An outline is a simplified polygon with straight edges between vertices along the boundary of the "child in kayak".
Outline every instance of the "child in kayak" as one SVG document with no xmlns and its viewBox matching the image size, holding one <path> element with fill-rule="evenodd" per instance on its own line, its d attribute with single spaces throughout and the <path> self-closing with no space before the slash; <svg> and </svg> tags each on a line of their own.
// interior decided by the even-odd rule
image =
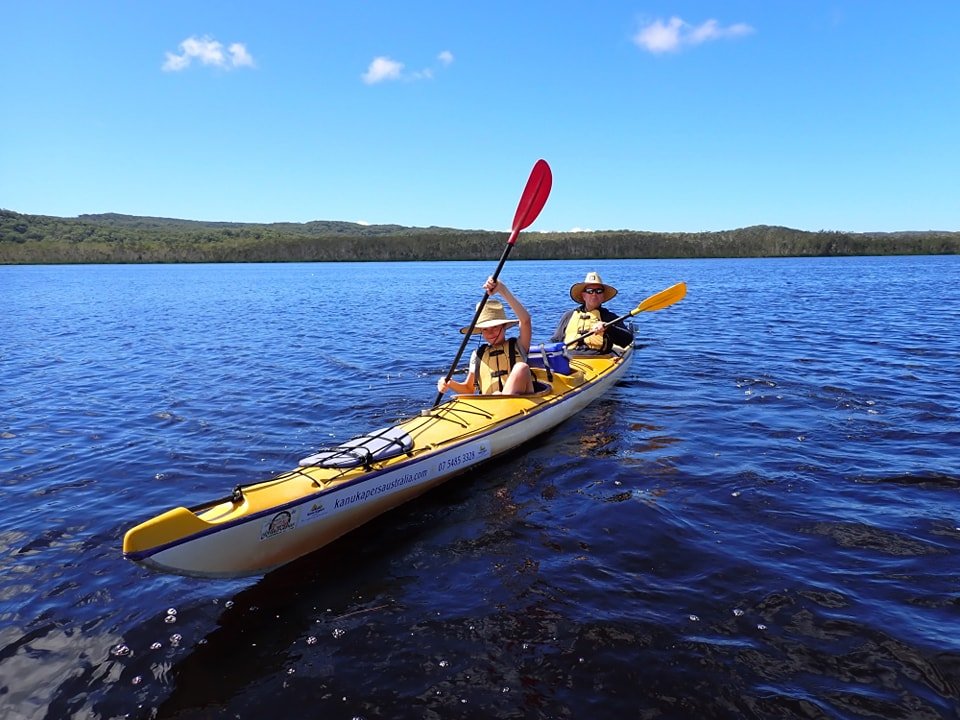
<svg viewBox="0 0 960 720">
<path fill-rule="evenodd" d="M 489 277 L 484 286 L 489 297 L 499 293 L 519 318 L 515 320 L 506 318 L 503 304 L 497 300 L 487 299 L 472 333 L 482 334 L 484 342 L 471 355 L 466 378 L 463 382 L 438 378 L 437 389 L 441 394 L 449 390 L 462 394 L 529 394 L 534 391 L 533 380 L 527 360 L 532 334 L 530 314 L 504 283 Z M 506 337 L 507 327 L 519 325 L 520 330 L 519 337 Z M 470 332 L 470 327 L 460 329 L 463 334 Z"/>
</svg>

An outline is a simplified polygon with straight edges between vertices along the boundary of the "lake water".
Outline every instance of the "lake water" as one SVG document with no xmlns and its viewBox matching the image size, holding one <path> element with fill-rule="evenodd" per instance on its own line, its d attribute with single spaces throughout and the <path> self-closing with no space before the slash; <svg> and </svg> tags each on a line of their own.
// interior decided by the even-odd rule
<svg viewBox="0 0 960 720">
<path fill-rule="evenodd" d="M 429 406 L 494 263 L 466 263 L 0 267 L 0 718 L 65 718 L 957 718 L 960 686 L 960 256 L 672 261 L 508 262 L 501 276 L 533 312 L 535 341 L 545 340 L 568 303 L 567 288 L 594 269 L 621 292 L 608 306 L 621 313 L 676 281 L 689 283 L 683 303 L 636 317 L 638 352 L 627 380 L 577 416 L 513 454 L 459 478 L 315 554 L 261 578 L 211 581 L 156 574 L 122 558 L 120 541 L 128 527 L 169 508 L 224 496 L 234 487 L 287 469 L 310 452 Z"/>
</svg>

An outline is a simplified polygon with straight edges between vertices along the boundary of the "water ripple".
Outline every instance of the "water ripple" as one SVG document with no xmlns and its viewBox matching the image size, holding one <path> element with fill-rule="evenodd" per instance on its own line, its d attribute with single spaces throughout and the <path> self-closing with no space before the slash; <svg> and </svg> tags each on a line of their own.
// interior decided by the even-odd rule
<svg viewBox="0 0 960 720">
<path fill-rule="evenodd" d="M 957 625 L 960 542 L 960 368 L 960 263 L 955 257 L 681 261 L 525 262 L 507 266 L 509 283 L 534 314 L 535 340 L 544 338 L 568 303 L 563 288 L 592 268 L 619 287 L 618 310 L 684 278 L 688 297 L 670 310 L 636 316 L 638 355 L 627 379 L 575 418 L 516 452 L 457 479 L 317 553 L 259 579 L 203 582 L 155 574 L 121 559 L 119 548 L 126 527 L 171 506 L 197 503 L 287 468 L 312 451 L 430 405 L 436 376 L 444 375 L 489 268 L 484 263 L 26 267 L 0 267 L 0 352 L 8 377 L 0 407 L 0 668 L 3 708 L 19 717 L 250 717 L 312 714 L 337 717 L 823 717 L 948 718 L 960 704 L 960 633 Z M 418 342 L 408 338 L 411 287 L 443 287 L 429 310 L 416 312 Z M 327 291 L 332 284 L 354 287 L 348 325 Z M 938 303 L 918 303 L 915 290 L 933 276 L 941 279 Z"/>
</svg>

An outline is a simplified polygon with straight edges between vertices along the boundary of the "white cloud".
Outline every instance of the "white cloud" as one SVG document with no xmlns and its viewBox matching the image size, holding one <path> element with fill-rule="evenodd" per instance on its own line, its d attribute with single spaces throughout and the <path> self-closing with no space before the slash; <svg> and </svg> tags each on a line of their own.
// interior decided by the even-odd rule
<svg viewBox="0 0 960 720">
<path fill-rule="evenodd" d="M 166 55 L 166 60 L 162 67 L 163 71 L 174 72 L 182 70 L 189 66 L 190 62 L 190 58 L 186 55 L 180 56 L 167 52 Z"/>
<path fill-rule="evenodd" d="M 240 43 L 234 43 L 230 45 L 229 49 L 232 65 L 235 67 L 241 67 L 245 66 L 250 67 L 254 67 L 254 62 L 252 57 L 247 50 L 244 44 Z"/>
<path fill-rule="evenodd" d="M 231 69 L 239 67 L 255 67 L 254 60 L 243 43 L 232 43 L 225 53 L 222 44 L 208 36 L 201 37 L 191 36 L 179 44 L 180 53 L 165 52 L 166 59 L 162 67 L 163 71 L 174 72 L 181 71 L 188 68 L 195 59 L 201 64 L 226 69 Z"/>
<path fill-rule="evenodd" d="M 420 70 L 405 72 L 405 64 L 385 56 L 377 56 L 370 64 L 366 72 L 361 75 L 362 81 L 366 84 L 371 85 L 388 81 L 413 81 L 433 79 L 436 72 L 436 68 L 428 67 Z M 453 63 L 454 57 L 451 52 L 445 50 L 438 54 L 437 59 L 440 65 L 448 66 Z"/>
<path fill-rule="evenodd" d="M 364 83 L 371 85 L 389 80 L 395 80 L 400 78 L 405 64 L 393 60 L 384 56 L 380 56 L 375 58 L 370 64 L 366 73 L 361 76 Z"/>
<path fill-rule="evenodd" d="M 642 27 L 633 38 L 633 42 L 642 49 L 655 54 L 677 51 L 684 47 L 698 45 L 705 42 L 719 39 L 740 37 L 754 32 L 754 28 L 742 22 L 723 27 L 714 19 L 710 19 L 696 27 L 675 16 L 666 23 L 658 19 Z"/>
</svg>

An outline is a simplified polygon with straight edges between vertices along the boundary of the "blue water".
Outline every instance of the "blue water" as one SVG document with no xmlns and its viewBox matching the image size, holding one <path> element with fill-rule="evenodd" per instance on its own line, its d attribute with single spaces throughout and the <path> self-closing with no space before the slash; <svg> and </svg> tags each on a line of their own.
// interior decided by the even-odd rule
<svg viewBox="0 0 960 720">
<path fill-rule="evenodd" d="M 512 455 L 457 479 L 310 557 L 261 578 L 215 582 L 156 574 L 121 558 L 125 529 L 172 506 L 196 504 L 293 466 L 301 456 L 430 405 L 493 263 L 0 267 L 0 718 L 734 718 L 956 718 L 960 692 L 960 257 L 904 257 L 672 261 L 508 262 L 502 276 L 533 313 L 535 340 L 545 340 L 568 302 L 567 288 L 593 268 L 621 291 L 609 307 L 623 313 L 653 293 L 684 279 L 690 291 L 683 303 L 636 318 L 638 354 L 627 380 L 570 421 Z"/>
</svg>

